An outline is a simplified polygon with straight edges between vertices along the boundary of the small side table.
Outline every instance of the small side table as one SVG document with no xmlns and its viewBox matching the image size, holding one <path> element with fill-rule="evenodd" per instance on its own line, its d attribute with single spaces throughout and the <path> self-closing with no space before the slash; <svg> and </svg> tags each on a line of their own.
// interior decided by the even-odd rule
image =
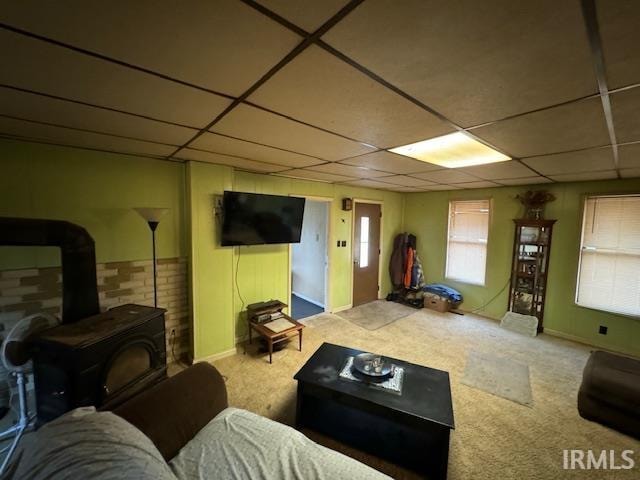
<svg viewBox="0 0 640 480">
<path fill-rule="evenodd" d="M 289 328 L 280 332 L 274 332 L 262 324 L 251 321 L 249 321 L 249 343 L 252 344 L 252 330 L 259 334 L 258 335 L 266 340 L 268 346 L 269 358 L 269 363 L 272 363 L 273 346 L 278 343 L 286 341 L 290 338 L 297 335 L 299 338 L 299 351 L 302 351 L 302 330 L 304 329 L 304 325 L 283 314 L 283 318 L 287 319 L 293 325 Z"/>
</svg>

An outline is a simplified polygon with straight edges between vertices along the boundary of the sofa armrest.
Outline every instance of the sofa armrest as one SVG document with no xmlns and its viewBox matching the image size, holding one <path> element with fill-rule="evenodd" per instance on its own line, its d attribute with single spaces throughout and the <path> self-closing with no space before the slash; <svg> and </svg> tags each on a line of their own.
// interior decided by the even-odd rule
<svg viewBox="0 0 640 480">
<path fill-rule="evenodd" d="M 114 409 L 113 412 L 128 421 L 148 436 L 156 446 L 166 460 L 170 460 L 212 419 L 220 412 L 228 407 L 227 393 L 224 380 L 216 368 L 207 363 L 197 363 L 141 393 Z"/>
</svg>

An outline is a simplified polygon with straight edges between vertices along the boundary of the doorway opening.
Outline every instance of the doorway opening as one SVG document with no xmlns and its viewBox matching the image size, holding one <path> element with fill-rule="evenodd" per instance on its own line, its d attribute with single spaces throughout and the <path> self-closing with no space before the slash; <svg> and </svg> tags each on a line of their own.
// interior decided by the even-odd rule
<svg viewBox="0 0 640 480">
<path fill-rule="evenodd" d="M 306 199 L 305 209 L 300 243 L 293 244 L 291 252 L 291 310 L 292 318 L 296 320 L 308 317 L 325 311 L 328 307 L 327 283 L 328 279 L 328 252 L 329 212 L 330 202 L 311 199 Z"/>
</svg>

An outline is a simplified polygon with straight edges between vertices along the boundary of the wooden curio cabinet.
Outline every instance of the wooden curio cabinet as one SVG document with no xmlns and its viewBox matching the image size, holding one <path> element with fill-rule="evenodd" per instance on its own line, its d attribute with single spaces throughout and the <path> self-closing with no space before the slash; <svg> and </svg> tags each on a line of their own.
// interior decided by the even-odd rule
<svg viewBox="0 0 640 480">
<path fill-rule="evenodd" d="M 543 321 L 549 263 L 553 226 L 556 220 L 514 219 L 515 231 L 509 299 L 509 310 L 516 313 L 536 316 L 539 322 L 537 327 L 540 333 L 543 329 Z"/>
</svg>

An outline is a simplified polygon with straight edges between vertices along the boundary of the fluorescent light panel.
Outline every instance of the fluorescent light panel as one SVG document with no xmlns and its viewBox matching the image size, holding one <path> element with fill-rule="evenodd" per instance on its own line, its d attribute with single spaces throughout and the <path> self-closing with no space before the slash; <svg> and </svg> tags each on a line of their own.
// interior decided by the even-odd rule
<svg viewBox="0 0 640 480">
<path fill-rule="evenodd" d="M 448 168 L 457 168 L 506 161 L 511 158 L 483 144 L 461 132 L 454 133 L 390 149 L 391 152 Z"/>
</svg>

